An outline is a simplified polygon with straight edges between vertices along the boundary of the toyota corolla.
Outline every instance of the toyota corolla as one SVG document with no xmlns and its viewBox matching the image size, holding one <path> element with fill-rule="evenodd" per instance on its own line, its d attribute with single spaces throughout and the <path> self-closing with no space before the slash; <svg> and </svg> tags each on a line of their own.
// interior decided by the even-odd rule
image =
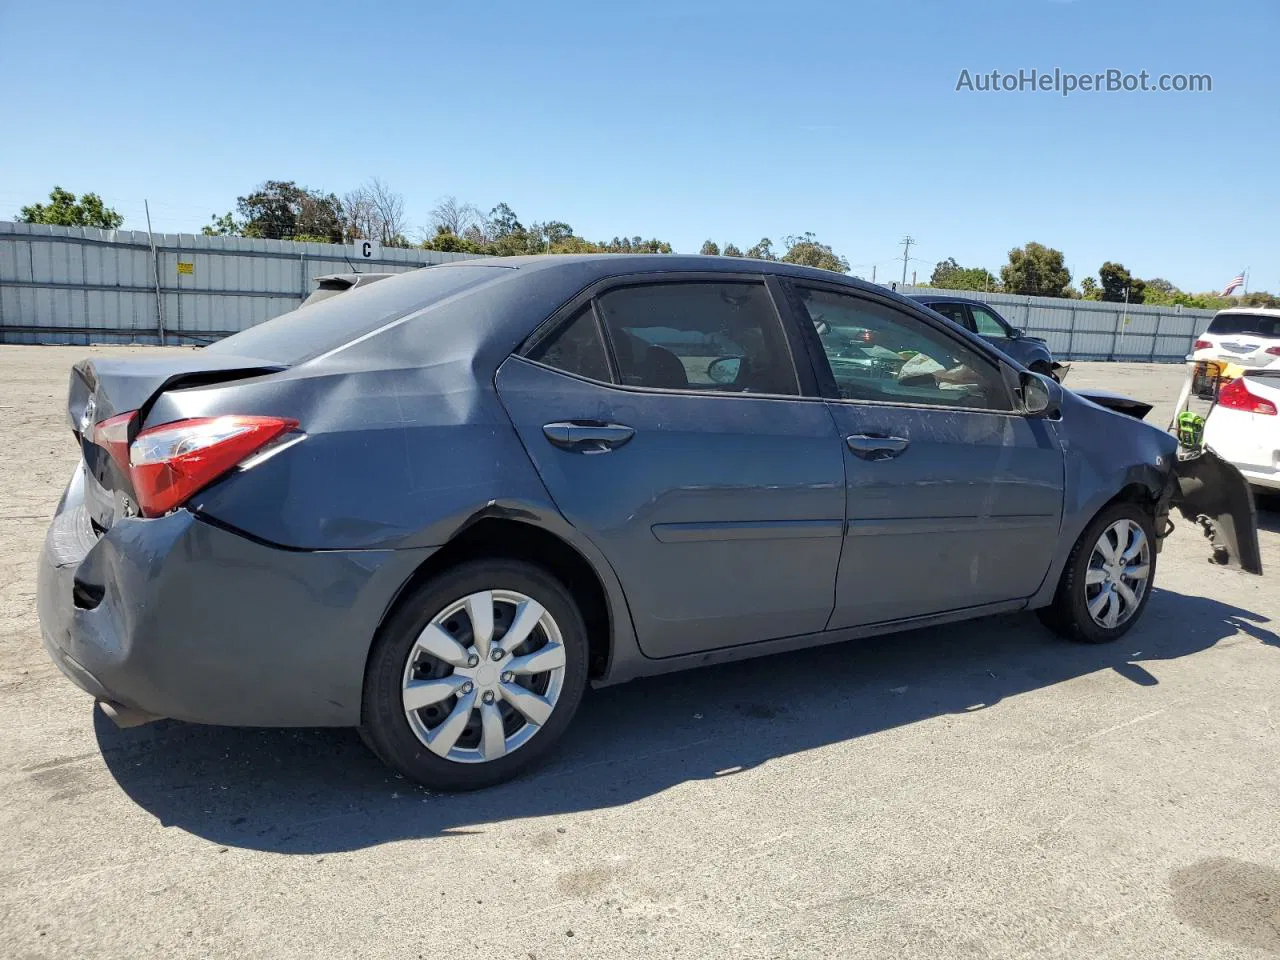
<svg viewBox="0 0 1280 960">
<path fill-rule="evenodd" d="M 210 724 L 351 726 L 394 769 L 429 787 L 463 790 L 503 781 L 540 759 L 568 727 L 588 682 L 602 687 L 646 675 L 998 613 L 1033 609 L 1062 636 L 1087 643 L 1114 640 L 1135 625 L 1148 602 L 1172 506 L 1210 529 L 1216 559 L 1260 573 L 1252 504 L 1241 476 L 1210 453 L 1182 456 L 1171 435 L 1086 400 L 1013 363 L 972 332 L 884 289 L 824 271 L 737 258 L 594 256 L 486 260 L 437 266 L 361 285 L 186 355 L 82 361 L 71 372 L 67 414 L 82 455 L 48 533 L 39 570 L 38 604 L 46 648 L 59 667 L 123 725 L 162 717 Z"/>
</svg>

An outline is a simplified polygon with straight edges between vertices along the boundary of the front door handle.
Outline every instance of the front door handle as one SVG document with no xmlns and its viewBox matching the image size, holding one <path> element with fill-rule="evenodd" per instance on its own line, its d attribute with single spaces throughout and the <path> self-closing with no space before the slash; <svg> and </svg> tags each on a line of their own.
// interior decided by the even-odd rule
<svg viewBox="0 0 1280 960">
<path fill-rule="evenodd" d="M 905 451 L 909 444 L 909 439 L 898 437 L 866 435 L 853 435 L 846 437 L 846 442 L 851 451 L 859 458 L 872 461 L 885 460 L 893 458 Z"/>
<path fill-rule="evenodd" d="M 635 434 L 634 428 L 620 424 L 586 420 L 547 423 L 543 428 L 544 434 L 551 443 L 570 452 L 589 454 L 607 453 L 626 444 Z"/>
</svg>

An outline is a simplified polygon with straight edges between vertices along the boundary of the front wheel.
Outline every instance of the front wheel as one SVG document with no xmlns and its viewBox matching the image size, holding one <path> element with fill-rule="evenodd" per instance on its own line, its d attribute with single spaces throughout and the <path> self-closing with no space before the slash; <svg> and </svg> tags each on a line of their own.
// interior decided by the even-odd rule
<svg viewBox="0 0 1280 960">
<path fill-rule="evenodd" d="M 473 790 L 510 779 L 540 759 L 566 729 L 583 695 L 587 677 L 587 640 L 582 618 L 571 595 L 556 579 L 532 564 L 507 560 L 480 561 L 462 564 L 416 590 L 391 617 L 376 640 L 366 670 L 360 735 L 382 760 L 408 778 L 432 789 Z"/>
<path fill-rule="evenodd" d="M 1150 513 L 1133 502 L 1120 502 L 1107 507 L 1091 522 L 1074 546 L 1065 566 L 1052 604 L 1038 612 L 1042 621 L 1059 635 L 1078 642 L 1099 643 L 1113 641 L 1124 635 L 1138 620 L 1149 598 L 1156 562 L 1154 526 Z"/>
</svg>

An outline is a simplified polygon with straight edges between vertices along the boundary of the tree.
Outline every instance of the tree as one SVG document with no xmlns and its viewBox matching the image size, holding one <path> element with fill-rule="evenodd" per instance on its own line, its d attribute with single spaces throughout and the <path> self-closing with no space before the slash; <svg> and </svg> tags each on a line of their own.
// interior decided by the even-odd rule
<svg viewBox="0 0 1280 960">
<path fill-rule="evenodd" d="M 342 243 L 346 231 L 341 201 L 332 193 L 326 194 L 298 186 L 295 182 L 267 180 L 247 196 L 237 198 L 237 208 L 242 222 L 241 233 L 245 237 L 291 240 L 304 236 L 313 239 L 322 238 L 323 242 Z"/>
<path fill-rule="evenodd" d="M 105 206 L 100 196 L 94 193 L 85 193 L 77 199 L 75 194 L 56 186 L 50 192 L 48 204 L 37 203 L 22 207 L 17 221 L 26 223 L 69 226 L 85 226 L 106 229 L 116 229 L 122 225 L 124 217 L 113 209 Z"/>
<path fill-rule="evenodd" d="M 431 225 L 437 233 L 448 232 L 461 237 L 470 226 L 478 224 L 481 219 L 480 211 L 471 203 L 461 203 L 453 195 L 442 198 L 431 212 Z"/>
<path fill-rule="evenodd" d="M 1031 241 L 1023 247 L 1012 249 L 1009 254 L 1009 262 L 1001 268 L 1001 278 L 1004 291 L 1019 294 L 1061 297 L 1071 278 L 1069 270 L 1064 266 L 1064 256 L 1062 252 Z"/>
<path fill-rule="evenodd" d="M 1081 298 L 1085 300 L 1100 300 L 1100 294 L 1096 281 L 1090 276 L 1085 276 L 1081 282 Z"/>
<path fill-rule="evenodd" d="M 488 231 L 492 239 L 498 240 L 517 232 L 523 232 L 524 228 L 512 208 L 503 201 L 490 210 L 488 218 Z"/>
<path fill-rule="evenodd" d="M 1133 277 L 1123 265 L 1112 261 L 1107 261 L 1098 270 L 1102 291 L 1100 299 L 1107 302 L 1125 302 L 1139 304 L 1144 302 L 1145 284 L 1142 280 Z"/>
<path fill-rule="evenodd" d="M 471 240 L 465 237 L 439 227 L 437 234 L 429 240 L 423 242 L 422 248 L 436 251 L 477 254 L 483 252 L 482 248 Z"/>
<path fill-rule="evenodd" d="M 410 246 L 405 235 L 407 227 L 404 211 L 404 198 L 375 177 L 369 183 L 347 193 L 342 201 L 342 211 L 347 239 L 365 238 L 378 240 L 386 246 L 399 247 Z"/>
<path fill-rule="evenodd" d="M 1152 294 L 1162 295 L 1171 297 L 1182 291 L 1169 281 L 1158 277 L 1145 281 L 1148 297 L 1149 299 Z"/>
<path fill-rule="evenodd" d="M 994 275 L 984 268 L 962 268 L 954 258 L 949 258 L 936 264 L 928 285 L 937 288 L 988 292 L 997 288 L 998 282 Z"/>
<path fill-rule="evenodd" d="M 743 257 L 744 255 L 742 251 L 733 243 L 728 243 L 724 248 L 723 255 L 729 257 Z"/>
<path fill-rule="evenodd" d="M 701 255 L 717 256 L 720 255 L 720 248 L 713 240 L 707 239 L 702 245 L 699 251 Z"/>
<path fill-rule="evenodd" d="M 772 250 L 772 244 L 770 239 L 766 237 L 761 239 L 758 243 L 747 250 L 745 254 L 746 258 L 751 258 L 772 261 L 776 261 L 777 257 Z"/>
<path fill-rule="evenodd" d="M 211 222 L 202 228 L 202 234 L 206 236 L 240 236 L 244 225 L 236 221 L 231 211 L 223 215 L 211 214 Z"/>
<path fill-rule="evenodd" d="M 849 270 L 849 261 L 835 253 L 829 245 L 819 242 L 811 231 L 799 236 L 791 236 L 784 239 L 788 249 L 781 258 L 783 262 L 809 266 L 847 274 Z"/>
</svg>

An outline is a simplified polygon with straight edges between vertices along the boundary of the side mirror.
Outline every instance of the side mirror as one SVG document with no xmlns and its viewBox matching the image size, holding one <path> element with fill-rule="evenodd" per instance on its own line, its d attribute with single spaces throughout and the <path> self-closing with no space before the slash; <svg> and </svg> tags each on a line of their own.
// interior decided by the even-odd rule
<svg viewBox="0 0 1280 960">
<path fill-rule="evenodd" d="M 1025 331 L 1023 329 L 1015 327 L 1010 327 L 1010 338 L 1015 340 L 1020 339 L 1025 335 Z"/>
<path fill-rule="evenodd" d="M 715 384 L 731 384 L 736 383 L 741 369 L 742 357 L 721 357 L 710 362 L 707 369 L 707 375 Z"/>
<path fill-rule="evenodd" d="M 1023 413 L 1030 417 L 1056 419 L 1060 414 L 1062 394 L 1062 388 L 1050 378 L 1028 371 L 1022 371 L 1019 377 L 1019 383 Z"/>
</svg>

